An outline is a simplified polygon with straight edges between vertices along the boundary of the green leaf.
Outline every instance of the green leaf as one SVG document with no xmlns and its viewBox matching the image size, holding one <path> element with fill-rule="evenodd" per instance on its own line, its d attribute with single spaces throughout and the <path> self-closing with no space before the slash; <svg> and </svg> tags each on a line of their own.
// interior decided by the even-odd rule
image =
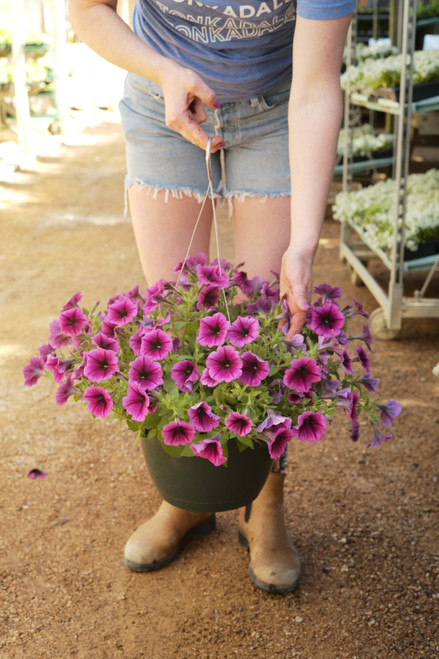
<svg viewBox="0 0 439 659">
<path fill-rule="evenodd" d="M 148 415 L 147 415 L 143 423 L 143 427 L 149 430 L 157 426 L 159 419 L 159 415 L 157 411 L 156 411 L 152 413 Z"/>
</svg>

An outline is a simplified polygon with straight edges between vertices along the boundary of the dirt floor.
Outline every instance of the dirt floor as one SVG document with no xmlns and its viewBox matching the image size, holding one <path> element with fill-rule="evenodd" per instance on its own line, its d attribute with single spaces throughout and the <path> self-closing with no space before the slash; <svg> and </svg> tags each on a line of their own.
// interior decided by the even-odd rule
<svg viewBox="0 0 439 659">
<path fill-rule="evenodd" d="M 159 498 L 149 478 L 139 448 L 134 448 L 130 433 L 111 421 L 94 421 L 86 410 L 73 402 L 60 409 L 54 401 L 55 386 L 46 381 L 31 389 L 23 387 L 22 368 L 48 337 L 48 325 L 71 295 L 81 289 L 88 304 L 143 283 L 131 227 L 123 214 L 124 150 L 117 117 L 104 115 L 102 122 L 77 134 L 77 139 L 53 153 L 39 158 L 36 170 L 14 172 L 1 186 L 1 248 L 0 402 L 1 420 L 0 657 L 164 659 L 194 657 L 200 658 L 411 659 L 439 657 L 438 610 L 438 498 L 439 380 L 431 373 L 439 358 L 439 320 L 406 320 L 398 341 L 373 343 L 373 374 L 379 378 L 382 398 L 395 397 L 404 406 L 392 439 L 376 450 L 365 448 L 369 438 L 353 445 L 342 419 L 331 426 L 326 438 L 316 445 L 292 446 L 287 481 L 286 513 L 289 530 L 304 560 L 300 588 L 293 594 L 274 596 L 256 589 L 247 576 L 247 556 L 237 541 L 237 511 L 218 514 L 218 530 L 203 539 L 191 541 L 177 562 L 157 573 L 133 574 L 124 567 L 121 554 L 128 535 L 158 506 Z M 315 281 L 341 286 L 347 301 L 355 295 L 370 313 L 377 305 L 367 288 L 352 285 L 347 267 L 338 258 L 338 224 L 327 218 L 315 268 Z M 223 220 L 222 239 L 228 258 L 233 258 L 229 224 Z M 48 473 L 43 480 L 31 480 L 26 473 L 36 467 Z M 408 288 L 420 287 L 421 276 L 408 277 Z M 438 278 L 431 284 L 431 292 L 439 298 Z M 377 277 L 386 277 L 381 265 L 375 264 Z"/>
</svg>

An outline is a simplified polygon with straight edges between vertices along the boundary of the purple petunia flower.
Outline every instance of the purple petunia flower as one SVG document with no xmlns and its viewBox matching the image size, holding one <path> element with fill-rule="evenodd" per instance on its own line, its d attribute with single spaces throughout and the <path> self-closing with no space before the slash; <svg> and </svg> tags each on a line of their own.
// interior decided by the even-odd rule
<svg viewBox="0 0 439 659">
<path fill-rule="evenodd" d="M 93 382 L 98 382 L 104 380 L 110 379 L 118 369 L 118 361 L 116 353 L 111 350 L 107 350 L 100 348 L 90 350 L 87 354 L 86 364 L 84 370 L 84 375 Z"/>
<path fill-rule="evenodd" d="M 225 422 L 226 427 L 230 430 L 236 434 L 240 436 L 244 436 L 248 434 L 251 430 L 253 426 L 253 423 L 250 418 L 245 415 L 236 412 L 232 412 L 226 417 Z"/>
<path fill-rule="evenodd" d="M 116 353 L 120 351 L 120 347 L 118 343 L 115 339 L 100 332 L 91 338 L 91 341 L 98 347 L 106 350 L 110 350 Z"/>
<path fill-rule="evenodd" d="M 202 373 L 200 377 L 200 381 L 204 386 L 213 387 L 214 387 L 219 383 L 211 377 L 207 368 L 205 368 Z"/>
<path fill-rule="evenodd" d="M 242 373 L 238 380 L 245 385 L 254 386 L 259 386 L 263 380 L 268 376 L 270 368 L 268 362 L 249 351 L 241 354 L 242 364 Z"/>
<path fill-rule="evenodd" d="M 188 409 L 188 413 L 190 421 L 196 430 L 202 432 L 209 432 L 218 426 L 221 421 L 221 417 L 213 413 L 211 408 L 205 401 L 201 401 Z"/>
<path fill-rule="evenodd" d="M 39 379 L 44 373 L 45 364 L 42 358 L 35 356 L 31 358 L 29 363 L 23 368 L 24 384 L 27 386 L 32 386 L 36 385 Z"/>
<path fill-rule="evenodd" d="M 196 255 L 190 256 L 186 259 L 181 260 L 173 269 L 173 273 L 178 273 L 182 270 L 187 270 L 191 271 L 195 269 L 198 264 L 205 265 L 208 263 L 207 255 L 201 252 Z"/>
<path fill-rule="evenodd" d="M 264 432 L 262 431 L 271 432 L 276 432 L 279 427 L 291 427 L 291 418 L 282 416 L 276 412 L 269 411 L 266 418 L 256 429 L 257 432 Z"/>
<path fill-rule="evenodd" d="M 293 436 L 293 431 L 286 427 L 280 427 L 275 434 L 272 440 L 268 444 L 268 449 L 270 456 L 273 460 L 278 458 L 282 456 L 284 452 L 287 445 Z"/>
<path fill-rule="evenodd" d="M 246 296 L 251 297 L 254 292 L 258 292 L 261 288 L 266 279 L 260 276 L 253 277 L 250 281 L 247 275 L 244 271 L 239 271 L 234 273 L 233 279 L 234 283 L 238 285 L 241 290 Z"/>
<path fill-rule="evenodd" d="M 83 312 L 79 307 L 74 307 L 61 312 L 59 319 L 60 331 L 71 336 L 78 336 L 86 325 L 88 321 L 87 318 Z"/>
<path fill-rule="evenodd" d="M 71 342 L 71 335 L 67 334 L 61 330 L 60 323 L 59 319 L 56 319 L 50 323 L 49 328 L 50 332 L 49 337 L 49 341 L 50 345 L 54 348 L 60 348 L 69 345 Z"/>
<path fill-rule="evenodd" d="M 343 367 L 346 371 L 347 373 L 352 374 L 354 371 L 352 364 L 352 360 L 347 350 L 343 349 L 340 356 L 340 360 Z"/>
<path fill-rule="evenodd" d="M 376 392 L 379 380 L 376 378 L 372 377 L 371 373 L 366 373 L 359 378 L 359 382 L 367 391 L 372 392 Z"/>
<path fill-rule="evenodd" d="M 43 360 L 44 362 L 46 361 L 48 356 L 54 353 L 54 348 L 48 343 L 49 344 L 44 344 L 40 346 L 39 350 L 40 356 Z"/>
<path fill-rule="evenodd" d="M 196 268 L 197 275 L 200 283 L 210 285 L 214 285 L 220 288 L 227 288 L 230 282 L 227 274 L 218 266 L 210 265 L 198 264 Z"/>
<path fill-rule="evenodd" d="M 154 328 L 146 331 L 141 339 L 141 354 L 158 360 L 163 359 L 173 350 L 173 343 L 170 336 L 160 328 Z"/>
<path fill-rule="evenodd" d="M 227 333 L 229 327 L 229 323 L 226 317 L 222 313 L 218 312 L 210 316 L 201 319 L 197 339 L 199 344 L 208 347 L 221 346 L 224 344 Z"/>
<path fill-rule="evenodd" d="M 137 304 L 128 298 L 124 298 L 108 306 L 107 313 L 107 320 L 114 325 L 121 326 L 128 324 L 136 316 L 138 311 Z"/>
<path fill-rule="evenodd" d="M 290 368 L 285 371 L 283 381 L 286 386 L 291 389 L 294 389 L 298 392 L 307 392 L 311 388 L 312 384 L 321 380 L 322 376 L 320 367 L 314 359 L 307 357 L 301 357 L 292 361 Z"/>
<path fill-rule="evenodd" d="M 313 442 L 318 441 L 325 436 L 326 420 L 322 413 L 307 411 L 299 415 L 297 425 L 293 427 L 293 435 L 301 441 Z"/>
<path fill-rule="evenodd" d="M 359 437 L 359 425 L 358 421 L 357 421 L 353 423 L 351 429 L 351 438 L 353 442 L 354 442 L 358 441 Z"/>
<path fill-rule="evenodd" d="M 345 322 L 345 317 L 340 311 L 338 305 L 328 300 L 321 306 L 310 309 L 311 317 L 310 327 L 315 333 L 329 338 L 340 334 Z"/>
<path fill-rule="evenodd" d="M 366 372 L 368 372 L 370 367 L 370 359 L 366 350 L 363 345 L 360 345 L 356 347 L 355 351 L 357 355 L 358 360 L 363 367 Z"/>
<path fill-rule="evenodd" d="M 80 394 L 79 390 L 75 388 L 73 379 L 71 375 L 69 374 L 64 382 L 60 386 L 57 391 L 55 396 L 56 402 L 60 406 L 65 404 L 70 396 L 76 394 Z"/>
<path fill-rule="evenodd" d="M 128 385 L 127 394 L 126 396 L 122 398 L 122 403 L 124 408 L 135 422 L 143 422 L 149 411 L 149 405 L 150 403 L 149 398 L 145 390 L 136 382 L 133 382 Z"/>
<path fill-rule="evenodd" d="M 245 316 L 239 316 L 228 329 L 227 337 L 232 344 L 237 348 L 241 348 L 257 339 L 259 335 L 259 322 L 257 318 Z"/>
<path fill-rule="evenodd" d="M 325 283 L 319 285 L 314 287 L 314 292 L 318 295 L 322 296 L 322 301 L 323 301 L 341 298 L 342 294 L 341 288 L 337 287 L 332 287 Z"/>
<path fill-rule="evenodd" d="M 182 360 L 173 365 L 170 372 L 172 378 L 182 392 L 189 392 L 193 390 L 193 386 L 192 383 L 196 381 L 199 376 L 197 368 L 195 363 L 186 359 L 187 360 Z"/>
<path fill-rule="evenodd" d="M 230 346 L 221 346 L 207 357 L 206 362 L 210 377 L 217 382 L 230 382 L 240 377 L 242 373 L 242 360 L 239 355 L 240 354 Z"/>
<path fill-rule="evenodd" d="M 374 424 L 372 424 L 372 427 L 374 431 L 374 436 L 372 440 L 369 444 L 368 447 L 372 447 L 376 448 L 380 445 L 383 440 L 388 440 L 392 439 L 392 434 L 384 435 L 386 434 L 381 433 L 378 427 Z"/>
<path fill-rule="evenodd" d="M 402 409 L 401 405 L 396 401 L 394 399 L 390 399 L 386 404 L 377 403 L 380 409 L 380 421 L 383 426 L 391 426 L 395 418 L 401 413 Z"/>
<path fill-rule="evenodd" d="M 163 441 L 166 445 L 175 446 L 185 445 L 189 443 L 193 440 L 196 431 L 192 425 L 182 421 L 176 420 L 165 425 L 162 430 Z"/>
<path fill-rule="evenodd" d="M 208 309 L 216 305 L 217 301 L 218 302 L 220 290 L 218 286 L 210 285 L 205 285 L 200 291 L 196 305 L 197 310 L 201 310 L 203 307 Z"/>
<path fill-rule="evenodd" d="M 358 415 L 358 409 L 359 395 L 356 391 L 352 391 L 350 396 L 351 404 L 349 411 L 349 416 L 352 424 L 353 424 L 357 421 Z"/>
<path fill-rule="evenodd" d="M 110 393 L 101 387 L 100 386 L 92 385 L 86 389 L 83 395 L 83 399 L 87 402 L 88 408 L 92 415 L 103 418 L 107 417 L 114 404 Z"/>
<path fill-rule="evenodd" d="M 143 389 L 150 390 L 154 389 L 163 383 L 163 371 L 161 365 L 146 355 L 141 355 L 132 362 L 128 374 L 130 383 L 137 382 Z"/>
<path fill-rule="evenodd" d="M 227 460 L 224 456 L 222 447 L 217 434 L 215 437 L 208 439 L 202 439 L 199 443 L 190 445 L 192 450 L 196 456 L 204 458 L 210 461 L 215 466 L 220 466 Z"/>
</svg>

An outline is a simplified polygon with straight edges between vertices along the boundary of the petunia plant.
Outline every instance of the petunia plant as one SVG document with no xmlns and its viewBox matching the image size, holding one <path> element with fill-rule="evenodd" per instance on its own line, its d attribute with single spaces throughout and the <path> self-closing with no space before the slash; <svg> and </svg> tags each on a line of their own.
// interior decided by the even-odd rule
<svg viewBox="0 0 439 659">
<path fill-rule="evenodd" d="M 200 456 L 219 466 L 227 462 L 229 441 L 236 441 L 241 450 L 254 448 L 255 443 L 265 442 L 272 460 L 280 457 L 291 440 L 314 442 L 323 439 L 328 422 L 340 407 L 347 419 L 352 440 L 358 441 L 361 415 L 365 418 L 373 434 L 368 445 L 375 447 L 392 436 L 386 431 L 402 408 L 393 398 L 384 404 L 374 399 L 378 380 L 370 374 L 371 335 L 364 319 L 368 316 L 359 302 L 340 306 L 341 290 L 325 284 L 315 287 L 316 299 L 309 310 L 303 331 L 289 340 L 287 335 L 290 319 L 285 302 L 279 299 L 277 276 L 271 283 L 258 276 L 249 280 L 245 271 L 222 260 L 210 262 L 203 253 L 179 263 L 175 268 L 176 282 L 160 280 L 141 294 L 138 287 L 110 299 L 105 310 L 82 308 L 80 292 L 70 299 L 50 326 L 49 340 L 24 368 L 25 385 L 34 386 L 43 374 L 57 382 L 56 402 L 62 406 L 71 397 L 85 403 L 93 417 L 107 417 L 110 413 L 122 420 L 137 434 L 160 439 L 165 450 L 175 456 Z M 362 329 L 352 330 L 356 318 Z"/>
</svg>

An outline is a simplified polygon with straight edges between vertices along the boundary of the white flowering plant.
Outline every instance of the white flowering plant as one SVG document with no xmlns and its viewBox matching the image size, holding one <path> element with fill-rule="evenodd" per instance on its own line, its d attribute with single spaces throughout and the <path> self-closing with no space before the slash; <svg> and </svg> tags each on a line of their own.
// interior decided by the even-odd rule
<svg viewBox="0 0 439 659">
<path fill-rule="evenodd" d="M 359 190 L 342 192 L 337 195 L 333 207 L 333 217 L 341 222 L 345 222 L 354 228 L 359 228 L 365 240 L 370 248 L 375 251 L 380 250 L 389 257 L 393 247 L 396 189 L 396 182 L 392 179 L 388 179 Z M 439 238 L 439 170 L 432 169 L 423 174 L 412 174 L 407 177 L 407 200 L 404 231 L 404 243 L 407 250 L 414 252 L 424 243 L 435 238 Z"/>
<path fill-rule="evenodd" d="M 383 133 L 376 133 L 370 124 L 364 124 L 360 126 L 353 127 L 352 144 L 352 150 L 353 156 L 362 156 L 367 157 L 375 152 L 392 149 L 394 144 L 394 135 Z M 346 135 L 345 128 L 340 130 L 337 148 L 337 155 L 342 157 L 344 150 Z"/>
<path fill-rule="evenodd" d="M 265 442 L 272 460 L 280 457 L 291 439 L 312 442 L 323 439 L 327 423 L 340 407 L 350 420 L 352 440 L 359 440 L 359 416 L 366 418 L 374 433 L 369 445 L 375 447 L 392 436 L 386 431 L 402 408 L 393 398 L 383 405 L 373 397 L 378 381 L 370 373 L 371 336 L 366 322 L 358 332 L 351 329 L 353 318 L 368 317 L 359 301 L 340 307 L 341 289 L 324 284 L 314 288 L 317 298 L 310 307 L 303 332 L 287 340 L 290 318 L 284 302 L 279 300 L 277 276 L 271 283 L 258 276 L 249 280 L 245 271 L 222 260 L 210 262 L 203 253 L 183 261 L 175 267 L 176 281 L 160 281 L 141 294 L 139 287 L 111 298 L 102 312 L 96 305 L 90 310 L 80 306 L 81 294 L 77 293 L 63 307 L 58 318 L 51 323 L 49 340 L 24 368 L 25 385 L 34 386 L 43 375 L 57 382 L 56 403 L 63 405 L 71 398 L 86 404 L 93 417 L 116 416 L 138 435 L 158 438 L 167 452 L 175 456 L 199 456 L 218 466 L 227 461 L 229 440 L 235 440 L 241 450 L 253 448 L 255 443 Z"/>
</svg>

